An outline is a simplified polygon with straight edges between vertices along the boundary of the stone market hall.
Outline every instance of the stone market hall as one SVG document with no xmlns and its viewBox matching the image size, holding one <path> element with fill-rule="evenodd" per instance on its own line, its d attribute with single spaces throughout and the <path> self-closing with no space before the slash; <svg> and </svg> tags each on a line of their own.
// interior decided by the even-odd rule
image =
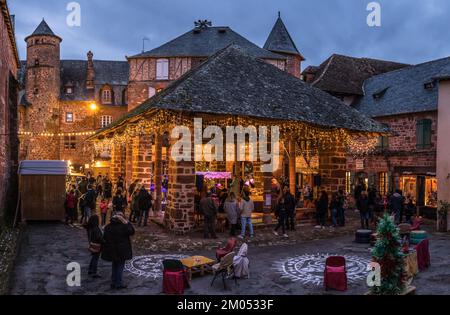
<svg viewBox="0 0 450 315">
<path fill-rule="evenodd" d="M 280 150 L 287 153 L 291 191 L 295 190 L 295 174 L 298 163 L 317 157 L 317 171 L 321 177 L 321 188 L 329 192 L 345 187 L 346 161 L 347 148 L 351 146 L 353 137 L 365 137 L 369 139 L 387 133 L 388 129 L 353 109 L 345 106 L 341 101 L 251 54 L 248 50 L 237 45 L 231 45 L 216 53 L 195 68 L 187 72 L 160 92 L 136 107 L 120 119 L 90 138 L 97 148 L 109 147 L 112 155 L 110 172 L 114 178 L 130 169 L 132 179 L 142 179 L 144 183 L 154 183 L 157 198 L 156 210 L 164 210 L 164 224 L 173 231 L 186 232 L 194 228 L 194 196 L 197 190 L 196 175 L 203 172 L 222 172 L 234 174 L 250 175 L 255 182 L 251 192 L 258 211 L 266 213 L 269 218 L 271 181 L 276 172 L 262 172 L 261 159 L 248 163 L 248 149 L 245 160 L 231 161 L 176 161 L 170 157 L 171 147 L 178 139 L 171 137 L 174 126 L 186 126 L 193 132 L 193 118 L 202 118 L 204 126 L 220 126 L 224 131 L 227 126 L 268 126 L 280 126 Z M 162 180 L 166 175 L 168 180 L 167 202 L 163 203 L 161 199 Z M 287 161 L 280 161 L 279 168 Z"/>
</svg>

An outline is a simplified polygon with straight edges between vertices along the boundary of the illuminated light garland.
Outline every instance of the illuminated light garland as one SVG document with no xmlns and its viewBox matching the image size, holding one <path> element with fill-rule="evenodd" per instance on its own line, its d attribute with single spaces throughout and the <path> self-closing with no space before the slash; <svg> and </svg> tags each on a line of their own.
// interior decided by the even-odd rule
<svg viewBox="0 0 450 315">
<path fill-rule="evenodd" d="M 20 136 L 40 137 L 52 137 L 77 136 L 91 136 L 96 134 L 96 132 L 95 131 L 89 132 L 83 132 L 63 133 L 54 133 L 46 132 L 38 133 L 21 131 L 17 133 Z"/>
<path fill-rule="evenodd" d="M 219 118 L 209 114 L 198 113 L 198 117 L 203 119 L 203 125 L 208 126 L 213 125 L 222 127 L 231 126 L 280 126 L 280 142 L 284 142 L 290 139 L 311 141 L 309 142 L 314 142 L 316 150 L 326 150 L 336 147 L 336 144 L 346 146 L 350 154 L 357 155 L 365 155 L 373 151 L 376 147 L 378 135 L 372 138 L 373 134 L 361 132 L 356 133 L 340 128 L 331 128 L 316 126 L 301 122 L 264 119 L 245 117 L 228 116 Z M 114 134 L 111 138 L 95 139 L 90 139 L 96 148 L 100 150 L 104 148 L 111 149 L 113 145 L 123 145 L 130 142 L 134 138 L 155 133 L 161 134 L 165 131 L 169 131 L 173 127 L 182 125 L 192 129 L 194 120 L 193 117 L 187 117 L 177 112 L 166 110 L 159 110 L 153 114 L 148 118 L 144 117 L 135 123 L 131 123 L 123 128 L 120 132 L 114 130 Z M 270 128 L 268 128 L 268 133 L 270 136 Z"/>
</svg>

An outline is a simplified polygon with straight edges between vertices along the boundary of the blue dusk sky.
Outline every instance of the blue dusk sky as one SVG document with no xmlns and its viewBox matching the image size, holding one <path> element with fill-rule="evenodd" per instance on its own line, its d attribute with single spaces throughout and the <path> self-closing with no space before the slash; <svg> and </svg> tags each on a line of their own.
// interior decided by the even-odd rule
<svg viewBox="0 0 450 315">
<path fill-rule="evenodd" d="M 448 29 L 450 18 L 450 0 L 383 0 L 377 1 L 381 6 L 381 27 L 368 27 L 366 20 L 369 13 L 366 9 L 370 0 L 103 0 L 77 0 L 81 8 L 81 26 L 70 27 L 65 21 L 69 12 L 65 9 L 71 1 L 63 0 L 8 0 L 10 10 L 16 17 L 16 33 L 21 59 L 25 59 L 26 55 L 24 38 L 33 32 L 43 17 L 55 33 L 63 38 L 61 53 L 63 59 L 85 59 L 87 50 L 92 50 L 96 59 L 111 60 L 125 60 L 125 56 L 129 56 L 142 52 L 142 38 L 147 37 L 146 50 L 156 47 L 178 36 L 194 27 L 193 21 L 200 19 L 208 19 L 216 26 L 228 26 L 258 45 L 263 45 L 277 17 L 279 11 L 292 37 L 300 51 L 306 58 L 303 68 L 308 65 L 318 65 L 332 54 L 336 53 L 359 57 L 368 57 L 414 64 L 450 55 L 450 33 Z"/>
</svg>

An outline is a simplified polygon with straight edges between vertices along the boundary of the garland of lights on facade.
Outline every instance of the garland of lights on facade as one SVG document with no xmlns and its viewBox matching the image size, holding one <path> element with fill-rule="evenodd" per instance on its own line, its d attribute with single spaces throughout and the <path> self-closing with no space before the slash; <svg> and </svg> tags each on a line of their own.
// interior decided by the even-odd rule
<svg viewBox="0 0 450 315">
<path fill-rule="evenodd" d="M 297 139 L 308 139 L 315 144 L 317 150 L 325 150 L 333 148 L 337 144 L 342 144 L 347 147 L 348 152 L 354 156 L 363 156 L 372 152 L 376 147 L 379 135 L 363 133 L 364 132 L 352 133 L 342 128 L 326 129 L 309 125 L 301 122 L 285 121 L 271 121 L 262 119 L 242 117 L 226 117 L 222 118 L 203 118 L 204 124 L 224 127 L 229 126 L 261 126 L 276 125 L 280 126 L 281 137 L 280 141 L 286 141 L 292 138 Z M 159 133 L 161 134 L 172 126 L 178 126 L 182 125 L 191 128 L 193 127 L 193 118 L 188 118 L 178 113 L 170 111 L 159 110 L 149 118 L 144 118 L 133 124 L 129 124 L 122 132 L 115 132 L 113 136 L 109 138 L 98 139 L 92 139 L 96 151 L 110 150 L 113 145 L 122 145 L 131 142 L 133 138 L 147 135 L 153 133 Z M 298 149 L 302 152 L 302 147 Z M 270 127 L 268 131 L 270 135 Z"/>
</svg>

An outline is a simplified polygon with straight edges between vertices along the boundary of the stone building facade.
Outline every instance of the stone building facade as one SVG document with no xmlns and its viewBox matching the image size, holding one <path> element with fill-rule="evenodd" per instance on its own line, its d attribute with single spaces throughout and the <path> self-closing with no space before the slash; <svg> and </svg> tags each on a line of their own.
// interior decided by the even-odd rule
<svg viewBox="0 0 450 315">
<path fill-rule="evenodd" d="M 411 66 L 404 64 L 365 58 L 356 58 L 339 55 L 333 55 L 318 67 L 308 67 L 302 74 L 305 81 L 341 99 L 349 106 L 354 108 L 390 128 L 391 132 L 389 136 L 379 138 L 378 143 L 371 153 L 363 156 L 347 155 L 346 189 L 350 193 L 358 185 L 375 187 L 383 196 L 397 189 L 401 189 L 406 196 L 410 196 L 420 207 L 437 208 L 437 180 L 436 176 L 438 120 L 438 86 L 436 78 L 449 66 L 450 58 L 445 58 Z"/>
<path fill-rule="evenodd" d="M 96 159 L 101 152 L 96 153 L 93 147 L 85 142 L 86 138 L 97 130 L 108 125 L 126 113 L 128 73 L 128 66 L 127 62 L 93 60 L 93 52 L 88 52 L 86 60 L 60 60 L 60 47 L 62 40 L 59 36 L 55 35 L 46 22 L 42 21 L 35 31 L 25 39 L 27 46 L 27 58 L 22 64 L 20 76 L 24 89 L 20 92 L 19 125 L 19 133 L 21 138 L 20 153 L 20 159 L 43 160 L 63 160 L 70 161 L 76 171 L 82 171 Z"/>
<path fill-rule="evenodd" d="M 17 126 L 17 97 L 18 91 L 17 72 L 20 65 L 15 39 L 14 30 L 14 20 L 9 12 L 6 0 L 0 0 L 0 95 L 0 181 L 2 184 L 0 190 L 0 225 L 3 221 L 5 214 L 10 218 L 14 213 L 17 197 L 17 185 L 18 149 Z"/>
<path fill-rule="evenodd" d="M 196 67 L 218 51 L 232 44 L 237 44 L 246 49 L 250 54 L 263 60 L 299 78 L 301 71 L 301 63 L 305 60 L 296 47 L 280 16 L 276 22 L 263 48 L 258 47 L 228 27 L 211 27 L 204 22 L 188 32 L 161 46 L 151 50 L 128 58 L 130 72 L 129 81 L 129 99 L 128 110 L 131 110 L 166 87 L 187 72 Z"/>
</svg>

